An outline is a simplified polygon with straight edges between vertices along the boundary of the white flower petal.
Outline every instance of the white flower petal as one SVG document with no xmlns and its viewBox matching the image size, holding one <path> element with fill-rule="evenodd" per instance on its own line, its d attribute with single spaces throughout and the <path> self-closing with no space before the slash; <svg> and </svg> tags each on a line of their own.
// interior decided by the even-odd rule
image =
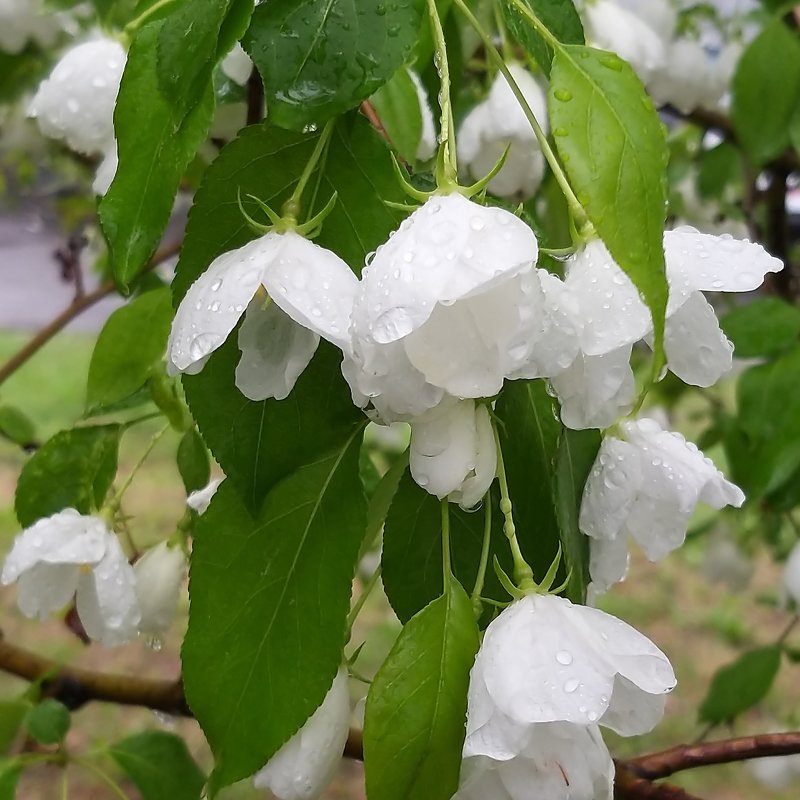
<svg viewBox="0 0 800 800">
<path fill-rule="evenodd" d="M 186 504 L 199 514 L 203 514 L 208 508 L 219 486 L 222 482 L 223 478 L 215 478 L 210 481 L 205 488 L 192 492 L 187 499 Z"/>
<path fill-rule="evenodd" d="M 115 536 L 108 533 L 105 555 L 90 573 L 81 573 L 76 594 L 76 608 L 81 622 L 90 638 L 107 646 L 116 646 L 129 641 L 137 635 L 140 617 L 134 572 Z"/>
<path fill-rule="evenodd" d="M 694 292 L 679 309 L 666 320 L 664 343 L 669 369 L 686 383 L 702 387 L 712 386 L 731 369 L 732 363 L 733 346 L 721 330 L 714 309 L 700 292 Z"/>
<path fill-rule="evenodd" d="M 98 518 L 79 514 L 75 509 L 65 509 L 49 517 L 41 519 L 17 536 L 11 551 L 4 561 L 0 583 L 7 585 L 13 583 L 24 573 L 39 564 L 54 565 L 66 564 L 93 565 L 99 562 L 105 553 L 108 530 L 106 524 Z"/>
<path fill-rule="evenodd" d="M 629 565 L 628 536 L 623 534 L 614 538 L 592 538 L 590 544 L 590 572 L 591 582 L 587 590 L 587 599 L 595 600 L 612 586 L 621 581 L 626 577 Z"/>
<path fill-rule="evenodd" d="M 358 288 L 358 279 L 343 260 L 334 253 L 313 243 L 292 230 L 280 235 L 281 247 L 278 256 L 270 260 L 263 273 L 262 281 L 274 302 L 293 320 L 343 349 L 348 348 L 349 338 L 348 332 L 353 305 Z"/>
<path fill-rule="evenodd" d="M 20 575 L 17 582 L 17 603 L 21 613 L 30 618 L 37 617 L 41 620 L 65 607 L 72 598 L 77 587 L 81 568 L 74 564 L 51 564 L 39 563 Z"/>
<path fill-rule="evenodd" d="M 551 377 L 551 384 L 560 401 L 562 422 L 571 429 L 602 428 L 609 427 L 632 408 L 636 396 L 634 376 L 630 366 L 631 345 L 626 345 L 600 356 L 579 355 L 568 369 Z"/>
<path fill-rule="evenodd" d="M 632 736 L 650 731 L 656 727 L 663 717 L 666 700 L 665 695 L 644 693 L 631 681 L 619 675 L 615 679 L 611 702 L 601 721 L 604 726 L 623 736 Z M 676 683 L 673 674 L 672 687 Z"/>
<path fill-rule="evenodd" d="M 118 164 L 117 142 L 115 139 L 112 144 L 106 146 L 103 151 L 103 158 L 96 172 L 92 187 L 95 194 L 102 196 L 107 192 L 115 176 Z"/>
<path fill-rule="evenodd" d="M 245 86 L 253 69 L 253 62 L 244 50 L 241 44 L 238 41 L 220 62 L 220 68 L 224 75 L 237 84 L 241 86 Z"/>
<path fill-rule="evenodd" d="M 140 633 L 156 636 L 163 634 L 170 626 L 176 614 L 180 591 L 186 572 L 187 564 L 185 555 L 179 546 L 169 546 L 165 541 L 147 550 L 134 566 L 137 595 L 141 617 L 138 627 Z"/>
<path fill-rule="evenodd" d="M 417 161 L 426 161 L 433 157 L 437 147 L 437 141 L 435 121 L 427 93 L 421 82 L 418 74 L 412 69 L 407 69 L 408 74 L 416 90 L 420 108 L 421 120 L 421 133 L 416 155 Z"/>
<path fill-rule="evenodd" d="M 349 730 L 349 699 L 346 669 L 340 668 L 327 695 L 320 706 L 302 727 L 254 777 L 254 784 L 257 788 L 270 790 L 278 800 L 312 800 L 320 796 L 332 779 L 340 762 Z"/>
<path fill-rule="evenodd" d="M 175 315 L 167 347 L 169 372 L 184 372 L 222 345 L 241 317 L 260 286 L 263 273 L 271 260 L 277 257 L 282 240 L 279 234 L 268 233 L 237 249 L 223 254 L 216 258 L 209 267 L 191 286 L 182 301 Z"/>
<path fill-rule="evenodd" d="M 780 260 L 768 254 L 761 245 L 744 240 L 738 240 L 726 234 L 719 236 L 701 233 L 687 225 L 665 233 L 664 242 L 668 278 L 670 286 L 670 300 L 668 314 L 672 314 L 694 291 L 706 291 L 747 292 L 755 290 L 762 284 L 766 274 L 779 272 L 784 267 Z"/>
<path fill-rule="evenodd" d="M 601 355 L 639 340 L 648 332 L 652 325 L 651 315 L 633 283 L 613 259 L 602 240 L 594 239 L 567 260 L 565 284 L 572 292 L 580 306 L 583 324 L 581 332 L 581 348 L 586 355 Z"/>
<path fill-rule="evenodd" d="M 298 378 L 311 360 L 319 344 L 319 336 L 296 322 L 277 305 L 271 301 L 264 310 L 260 297 L 255 297 L 248 306 L 244 320 L 238 331 L 238 341 L 241 357 L 236 369 L 235 385 L 250 400 L 261 401 L 267 398 L 284 399 L 290 394 Z"/>
<path fill-rule="evenodd" d="M 795 602 L 800 606 L 800 542 L 793 547 L 784 567 L 783 578 L 783 584 L 785 589 Z"/>
<path fill-rule="evenodd" d="M 496 452 L 487 410 L 470 400 L 446 403 L 422 417 L 411 421 L 410 470 L 415 481 L 427 491 L 441 499 L 452 495 L 452 499 L 465 505 L 475 505 L 487 490 L 494 477 L 496 469 Z"/>
<path fill-rule="evenodd" d="M 28 109 L 29 116 L 35 117 L 43 134 L 51 138 L 62 139 L 74 150 L 89 154 L 100 152 L 113 137 L 113 112 L 119 87 L 127 56 L 126 51 L 118 41 L 108 38 L 101 38 L 77 45 L 66 52 L 58 62 L 47 79 L 41 83 Z"/>
<path fill-rule="evenodd" d="M 383 344 L 404 338 L 428 320 L 437 303 L 448 304 L 481 293 L 521 272 L 537 261 L 538 247 L 534 233 L 526 224 L 508 211 L 477 205 L 457 193 L 432 198 L 403 222 L 399 230 L 379 248 L 371 263 L 362 273 L 362 288 L 353 317 L 355 332 L 359 337 Z"/>
</svg>

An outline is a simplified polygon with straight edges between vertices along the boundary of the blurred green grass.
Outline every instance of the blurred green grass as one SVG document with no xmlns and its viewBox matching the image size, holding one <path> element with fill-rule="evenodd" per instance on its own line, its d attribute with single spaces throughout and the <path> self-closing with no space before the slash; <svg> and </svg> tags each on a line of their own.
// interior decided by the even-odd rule
<svg viewBox="0 0 800 800">
<path fill-rule="evenodd" d="M 679 678 L 678 689 L 669 697 L 664 721 L 652 734 L 634 739 L 607 736 L 613 754 L 623 758 L 694 740 L 702 730 L 695 713 L 715 669 L 737 657 L 743 648 L 773 642 L 789 618 L 781 609 L 757 603 L 758 596 L 775 593 L 779 576 L 776 566 L 761 558 L 750 588 L 737 594 L 709 584 L 689 562 L 697 563 L 697 554 L 677 553 L 655 567 L 636 556 L 629 579 L 604 598 L 602 606 L 650 636 L 671 658 Z M 40 440 L 76 422 L 82 414 L 86 376 L 93 343 L 92 336 L 64 333 L 49 343 L 0 388 L 0 402 L 22 407 L 35 423 Z M 101 670 L 174 677 L 179 669 L 178 653 L 189 604 L 159 653 L 138 642 L 113 650 L 81 646 L 56 619 L 39 624 L 23 619 L 16 609 L 12 588 L 0 590 L 0 624 L 9 639 L 38 652 Z M 140 546 L 168 536 L 183 510 L 184 494 L 173 462 L 177 436 L 169 433 L 159 444 L 131 487 L 125 509 L 134 516 L 134 537 Z M 208 768 L 211 755 L 195 722 L 188 720 L 164 720 L 144 710 L 95 703 L 76 713 L 68 744 L 77 751 L 109 742 L 147 727 L 165 726 L 185 736 L 194 755 Z M 741 764 L 688 771 L 671 780 L 705 800 L 797 800 L 798 787 L 775 793 L 756 783 Z M 800 710 L 799 666 L 785 662 L 776 684 L 762 705 L 739 720 L 735 728 L 714 730 L 712 738 L 763 732 Z M 351 649 L 366 640 L 358 665 L 360 673 L 373 674 L 390 648 L 399 627 L 382 593 L 374 594 L 358 620 Z M 0 555 L 19 529 L 13 514 L 13 489 L 26 455 L 8 442 L 0 442 Z M 324 800 L 363 800 L 361 766 L 345 761 L 336 782 L 326 794 Z M 58 776 L 45 768 L 30 770 L 19 796 L 26 800 L 49 800 L 58 785 Z M 121 455 L 121 474 L 125 474 L 160 423 L 147 423 L 125 435 Z M 112 796 L 89 775 L 75 771 L 70 776 L 70 798 L 85 800 Z M 0 332 L 0 361 L 5 360 L 26 341 L 27 335 Z M 244 782 L 224 792 L 223 800 L 253 800 L 266 795 Z M 23 690 L 25 684 L 0 673 L 0 699 Z M 363 683 L 351 682 L 353 704 L 367 692 Z M 123 781 L 122 786 L 131 799 L 137 796 L 134 788 Z M 104 767 L 119 777 L 112 763 Z"/>
</svg>

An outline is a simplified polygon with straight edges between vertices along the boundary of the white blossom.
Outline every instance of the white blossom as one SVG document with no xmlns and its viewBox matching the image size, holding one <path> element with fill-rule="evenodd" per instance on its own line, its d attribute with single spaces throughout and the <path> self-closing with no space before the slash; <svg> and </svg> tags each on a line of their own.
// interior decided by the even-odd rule
<svg viewBox="0 0 800 800">
<path fill-rule="evenodd" d="M 312 357 L 321 336 L 344 349 L 349 349 L 348 334 L 351 310 L 358 283 L 356 276 L 338 256 L 290 230 L 284 233 L 269 232 L 237 249 L 220 255 L 188 290 L 176 313 L 168 344 L 168 371 L 194 374 L 199 372 L 212 352 L 221 346 L 243 315 L 245 320 L 239 331 L 239 345 L 242 356 L 236 372 L 236 385 L 250 399 L 285 398 Z"/>
<path fill-rule="evenodd" d="M 50 74 L 40 85 L 28 109 L 29 115 L 36 118 L 42 133 L 51 138 L 62 139 L 74 150 L 88 154 L 108 152 L 114 140 L 113 115 L 117 95 L 127 56 L 125 49 L 118 41 L 103 37 L 74 46 L 63 55 Z"/>
<path fill-rule="evenodd" d="M 604 439 L 584 489 L 579 519 L 580 530 L 592 538 L 590 569 L 593 591 L 598 594 L 620 579 L 626 569 L 628 536 L 634 538 L 651 561 L 659 560 L 683 543 L 690 517 L 699 501 L 721 510 L 726 505 L 741 506 L 745 498 L 741 490 L 729 481 L 696 446 L 677 433 L 664 431 L 654 419 L 623 422 L 620 437 L 608 436 Z"/>
<path fill-rule="evenodd" d="M 785 564 L 783 574 L 783 586 L 786 592 L 799 607 L 800 605 L 800 542 L 793 547 Z"/>
<path fill-rule="evenodd" d="M 27 616 L 42 619 L 64 607 L 74 596 L 78 615 L 89 638 L 110 646 L 122 644 L 136 635 L 140 614 L 136 593 L 134 573 L 117 539 L 102 519 L 81 514 L 74 509 L 65 509 L 40 520 L 17 536 L 11 551 L 5 560 L 0 578 L 2 585 L 17 584 L 17 599 L 20 610 Z"/>
<path fill-rule="evenodd" d="M 522 755 L 526 759 L 548 735 L 542 724 L 565 723 L 585 728 L 601 724 L 625 736 L 641 734 L 652 729 L 663 715 L 665 696 L 675 685 L 675 676 L 667 657 L 647 638 L 622 621 L 597 609 L 572 604 L 569 600 L 553 595 L 530 594 L 508 606 L 489 626 L 471 672 L 468 699 L 467 730 L 463 758 L 483 756 L 499 761 L 509 761 Z"/>
<path fill-rule="evenodd" d="M 179 546 L 171 546 L 165 541 L 147 550 L 134 564 L 134 572 L 136 580 L 136 589 L 141 615 L 138 632 L 153 636 L 159 636 L 167 631 L 175 618 L 181 587 L 185 576 L 187 564 L 185 555 Z"/>
<path fill-rule="evenodd" d="M 584 17 L 587 41 L 599 48 L 613 51 L 622 58 L 629 62 L 644 84 L 646 84 L 655 71 L 664 67 L 666 60 L 666 43 L 661 32 L 653 28 L 643 19 L 635 13 L 612 0 L 591 0 L 584 9 Z"/>
<path fill-rule="evenodd" d="M 465 117 L 457 137 L 459 159 L 466 165 L 472 177 L 477 180 L 483 178 L 495 165 L 509 144 L 511 145 L 504 165 L 488 184 L 488 191 L 500 197 L 533 196 L 544 174 L 545 162 L 532 128 L 506 78 L 499 72 L 493 81 L 488 97 Z M 511 63 L 508 68 L 544 132 L 549 128 L 545 93 L 534 77 L 520 65 Z"/>
<path fill-rule="evenodd" d="M 433 157 L 437 147 L 437 138 L 434 118 L 427 93 L 417 73 L 409 68 L 408 74 L 411 79 L 416 91 L 419 103 L 421 118 L 421 130 L 420 139 L 416 153 L 416 160 L 421 161 L 426 161 Z"/>
<path fill-rule="evenodd" d="M 338 672 L 328 693 L 320 706 L 297 733 L 292 737 L 254 777 L 254 783 L 257 788 L 269 789 L 278 800 L 312 800 L 320 796 L 332 779 L 340 762 L 349 731 L 349 699 L 346 668 L 342 667 Z"/>
<path fill-rule="evenodd" d="M 572 312 L 565 310 L 569 300 L 557 279 L 534 268 L 538 250 L 535 234 L 524 222 L 505 210 L 481 206 L 456 193 L 432 198 L 410 216 L 377 252 L 362 274 L 361 286 L 353 309 L 351 349 L 342 367 L 357 403 L 363 407 L 370 403 L 383 422 L 411 419 L 438 405 L 448 395 L 458 398 L 492 397 L 501 389 L 504 379 L 551 375 L 569 366 L 578 351 Z"/>
<path fill-rule="evenodd" d="M 253 63 L 249 56 L 238 41 L 231 50 L 225 56 L 220 63 L 220 68 L 224 75 L 238 85 L 243 86 L 247 83 L 253 68 Z"/>
<path fill-rule="evenodd" d="M 0 51 L 12 54 L 20 53 L 31 40 L 43 47 L 51 47 L 61 26 L 58 15 L 47 12 L 39 0 L 0 0 Z"/>
<path fill-rule="evenodd" d="M 534 797 L 549 800 L 612 800 L 614 765 L 597 725 L 585 726 L 559 722 L 534 724 L 530 730 L 526 744 L 518 754 L 507 760 L 497 760 L 484 756 L 475 756 L 463 759 L 459 790 L 452 800 L 529 800 Z"/>
<path fill-rule="evenodd" d="M 199 514 L 203 514 L 208 508 L 219 486 L 222 482 L 223 478 L 214 478 L 204 487 L 189 494 L 186 503 L 191 508 Z"/>
<path fill-rule="evenodd" d="M 466 508 L 474 507 L 482 499 L 496 475 L 497 457 L 493 431 L 487 407 L 472 400 L 452 400 L 411 421 L 410 470 L 416 483 L 440 499 L 446 497 Z"/>
</svg>

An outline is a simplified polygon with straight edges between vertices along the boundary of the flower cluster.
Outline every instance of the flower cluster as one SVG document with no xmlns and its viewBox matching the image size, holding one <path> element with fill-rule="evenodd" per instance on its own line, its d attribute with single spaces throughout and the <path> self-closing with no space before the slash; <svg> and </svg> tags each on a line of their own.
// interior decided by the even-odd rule
<svg viewBox="0 0 800 800">
<path fill-rule="evenodd" d="M 28 109 L 29 116 L 35 117 L 43 134 L 51 138 L 62 140 L 75 151 L 89 155 L 100 155 L 102 160 L 96 174 L 93 188 L 97 194 L 104 194 L 112 182 L 117 166 L 117 151 L 113 123 L 114 108 L 127 56 L 125 49 L 118 41 L 105 37 L 99 37 L 70 48 L 56 64 L 48 78 L 41 83 Z"/>
</svg>

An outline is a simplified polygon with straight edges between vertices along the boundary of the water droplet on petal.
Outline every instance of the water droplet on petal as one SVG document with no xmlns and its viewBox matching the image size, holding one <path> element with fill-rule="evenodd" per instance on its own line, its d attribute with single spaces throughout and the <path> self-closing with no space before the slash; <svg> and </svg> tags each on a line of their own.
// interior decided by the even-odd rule
<svg viewBox="0 0 800 800">
<path fill-rule="evenodd" d="M 565 650 L 561 650 L 557 652 L 555 657 L 557 662 L 562 665 L 566 666 L 570 665 L 573 661 L 573 657 L 571 653 Z"/>
</svg>

